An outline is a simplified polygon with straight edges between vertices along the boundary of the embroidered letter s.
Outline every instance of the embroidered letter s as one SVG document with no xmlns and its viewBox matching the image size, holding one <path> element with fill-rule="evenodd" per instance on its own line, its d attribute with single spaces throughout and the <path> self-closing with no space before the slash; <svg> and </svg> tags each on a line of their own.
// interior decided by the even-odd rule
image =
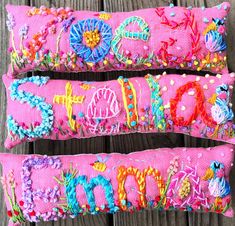
<svg viewBox="0 0 235 226">
<path fill-rule="evenodd" d="M 12 101 L 17 100 L 21 102 L 19 103 L 28 103 L 32 109 L 36 107 L 41 113 L 42 122 L 37 126 L 33 128 L 25 128 L 15 121 L 12 115 L 8 115 L 7 122 L 8 131 L 22 139 L 26 138 L 31 139 L 39 137 L 43 137 L 45 135 L 49 135 L 49 134 L 52 129 L 53 121 L 54 117 L 52 107 L 51 105 L 45 102 L 45 98 L 37 96 L 29 92 L 23 91 L 25 90 L 20 90 L 18 89 L 20 85 L 30 82 L 35 84 L 39 86 L 45 85 L 48 81 L 50 77 L 46 77 L 32 76 L 34 77 L 20 79 L 13 82 L 12 83 L 9 89 L 10 89 L 10 94 Z"/>
</svg>

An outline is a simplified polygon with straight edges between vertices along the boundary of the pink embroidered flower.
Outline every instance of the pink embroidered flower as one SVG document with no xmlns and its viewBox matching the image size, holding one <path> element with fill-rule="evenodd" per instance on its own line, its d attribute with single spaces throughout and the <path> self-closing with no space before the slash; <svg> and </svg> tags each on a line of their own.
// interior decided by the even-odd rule
<svg viewBox="0 0 235 226">
<path fill-rule="evenodd" d="M 224 34 L 226 30 L 225 27 L 226 26 L 219 26 L 218 31 L 220 34 Z"/>
<path fill-rule="evenodd" d="M 177 173 L 179 164 L 178 163 L 178 157 L 174 157 L 174 159 L 170 161 L 170 165 L 167 171 L 168 174 L 175 175 L 173 174 Z"/>
<path fill-rule="evenodd" d="M 219 178 L 223 178 L 224 176 L 224 170 L 223 169 L 219 169 L 216 173 L 216 176 Z"/>
</svg>

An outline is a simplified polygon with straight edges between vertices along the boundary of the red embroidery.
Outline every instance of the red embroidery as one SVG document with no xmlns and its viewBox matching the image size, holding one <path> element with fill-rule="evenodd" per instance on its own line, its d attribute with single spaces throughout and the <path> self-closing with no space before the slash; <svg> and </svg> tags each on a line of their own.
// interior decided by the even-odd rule
<svg viewBox="0 0 235 226">
<path fill-rule="evenodd" d="M 170 111 L 172 119 L 174 123 L 174 125 L 179 126 L 187 126 L 191 125 L 193 120 L 196 120 L 199 114 L 200 114 L 201 117 L 204 123 L 208 126 L 213 127 L 217 124 L 213 119 L 212 117 L 207 114 L 206 109 L 204 104 L 205 102 L 204 94 L 199 83 L 195 82 L 188 82 L 188 83 L 178 88 L 176 94 L 175 98 L 171 99 L 170 102 Z M 196 98 L 196 105 L 193 112 L 190 117 L 186 120 L 182 117 L 177 117 L 177 107 L 178 103 L 182 100 L 182 97 L 184 93 L 190 90 L 191 89 L 195 89 L 196 93 L 195 92 Z"/>
</svg>

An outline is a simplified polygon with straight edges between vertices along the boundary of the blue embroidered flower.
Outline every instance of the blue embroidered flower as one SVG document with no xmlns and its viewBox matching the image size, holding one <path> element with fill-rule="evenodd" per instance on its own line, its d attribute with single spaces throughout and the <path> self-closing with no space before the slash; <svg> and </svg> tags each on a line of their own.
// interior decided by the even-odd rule
<svg viewBox="0 0 235 226">
<path fill-rule="evenodd" d="M 78 21 L 78 23 L 73 25 L 72 26 L 70 32 L 70 44 L 71 48 L 75 51 L 78 56 L 84 59 L 85 62 L 97 63 L 105 57 L 109 51 L 111 46 L 112 34 L 112 30 L 110 26 L 108 24 L 101 20 L 95 19 L 89 19 L 85 20 Z"/>
</svg>

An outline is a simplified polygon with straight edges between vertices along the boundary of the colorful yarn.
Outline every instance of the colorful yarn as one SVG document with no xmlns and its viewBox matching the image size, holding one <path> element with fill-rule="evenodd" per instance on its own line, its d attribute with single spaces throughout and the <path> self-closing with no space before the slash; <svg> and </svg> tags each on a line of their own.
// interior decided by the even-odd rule
<svg viewBox="0 0 235 226">
<path fill-rule="evenodd" d="M 135 89 L 133 85 L 127 78 L 123 78 L 121 75 L 118 79 L 118 81 L 122 88 L 122 95 L 125 109 L 126 109 L 127 120 L 127 124 L 129 127 L 130 128 L 136 127 L 138 123 L 138 117 L 137 104 L 136 93 Z"/>
<path fill-rule="evenodd" d="M 67 114 L 69 121 L 70 126 L 73 131 L 77 130 L 76 129 L 76 122 L 73 117 L 73 110 L 72 105 L 75 104 L 79 104 L 83 103 L 85 96 L 73 96 L 73 92 L 71 83 L 69 82 L 66 83 L 65 92 L 66 92 L 65 95 L 55 95 L 53 99 L 53 103 L 61 104 L 65 105 L 67 112 Z"/>
<path fill-rule="evenodd" d="M 193 120 L 196 120 L 200 113 L 201 118 L 207 126 L 213 127 L 217 124 L 213 119 L 212 117 L 207 114 L 205 106 L 205 100 L 203 92 L 199 83 L 195 82 L 188 82 L 188 83 L 184 85 L 177 89 L 175 98 L 171 99 L 170 102 L 170 110 L 171 116 L 175 126 L 187 126 L 191 125 Z M 177 117 L 177 109 L 178 103 L 182 100 L 182 96 L 188 91 L 191 89 L 195 89 L 196 101 L 196 105 L 190 117 L 186 120 L 182 117 Z"/>
<path fill-rule="evenodd" d="M 127 63 L 130 61 L 131 63 L 131 60 L 127 57 L 125 55 L 123 50 L 119 51 L 121 47 L 121 43 L 120 43 L 123 38 L 125 38 L 133 40 L 141 40 L 146 42 L 149 38 L 150 36 L 149 27 L 147 23 L 145 22 L 143 18 L 135 16 L 133 16 L 128 18 L 122 22 L 120 26 L 116 29 L 114 38 L 113 38 L 111 43 L 111 47 L 116 57 L 120 62 Z M 141 31 L 139 32 L 134 32 L 126 30 L 127 27 L 131 25 L 132 24 L 137 24 L 139 27 Z"/>
<path fill-rule="evenodd" d="M 150 88 L 151 92 L 151 106 L 152 114 L 154 118 L 154 121 L 155 127 L 162 131 L 164 131 L 166 128 L 166 122 L 164 116 L 164 110 L 163 101 L 161 97 L 160 90 L 160 86 L 158 82 L 156 82 L 152 75 L 149 74 L 145 76 L 147 82 Z"/>
<path fill-rule="evenodd" d="M 78 202 L 76 195 L 76 188 L 79 184 L 83 187 L 86 194 L 87 200 L 90 207 L 90 212 L 93 214 L 99 213 L 96 209 L 96 204 L 95 200 L 94 191 L 93 193 L 95 187 L 101 185 L 103 188 L 105 192 L 105 196 L 108 203 L 109 213 L 114 213 L 118 211 L 118 207 L 115 206 L 114 199 L 114 194 L 111 182 L 103 176 L 99 175 L 90 179 L 90 182 L 87 182 L 87 176 L 82 175 L 77 177 L 75 177 L 75 175 L 71 173 L 66 173 L 64 177 L 65 177 L 64 183 L 66 196 L 67 200 L 68 206 L 73 215 L 77 216 L 78 214 L 83 212 L 83 211 Z"/>
<path fill-rule="evenodd" d="M 84 59 L 85 62 L 96 63 L 100 61 L 106 56 L 110 49 L 112 37 L 112 28 L 106 23 L 102 20 L 97 19 L 93 18 L 94 19 L 90 19 L 78 21 L 78 23 L 74 25 L 72 25 L 70 33 L 70 44 L 71 48 L 75 51 L 78 56 Z M 84 34 L 86 37 L 86 44 L 84 44 L 83 40 Z M 93 37 L 95 37 L 97 41 L 94 44 L 92 36 Z"/>
<path fill-rule="evenodd" d="M 20 79 L 13 82 L 12 83 L 9 89 L 10 89 L 10 94 L 12 101 L 16 100 L 22 103 L 27 103 L 29 104 L 31 108 L 35 108 L 41 112 L 41 115 L 42 121 L 39 125 L 32 128 L 25 129 L 25 128 L 17 123 L 14 119 L 12 115 L 8 115 L 7 119 L 7 123 L 8 131 L 11 131 L 12 134 L 16 135 L 21 139 L 28 138 L 26 139 L 31 139 L 40 137 L 47 136 L 49 135 L 53 127 L 54 114 L 53 113 L 52 107 L 49 103 L 48 105 L 45 101 L 45 98 L 37 96 L 32 93 L 21 90 L 18 90 L 19 86 L 26 83 L 30 82 L 36 84 L 37 86 L 41 86 L 45 85 L 48 81 L 50 77 L 46 77 L 32 76 L 34 77 Z"/>
<path fill-rule="evenodd" d="M 165 185 L 162 177 L 159 171 L 158 170 L 151 167 L 149 167 L 143 171 L 142 172 L 138 169 L 134 167 L 131 166 L 127 168 L 124 166 L 120 166 L 118 169 L 117 182 L 118 180 L 118 195 L 119 205 L 122 210 L 126 210 L 129 208 L 123 204 L 127 202 L 127 194 L 125 190 L 125 182 L 127 178 L 127 176 L 134 176 L 136 182 L 138 186 L 139 202 L 140 207 L 146 208 L 145 207 L 147 206 L 146 193 L 146 176 L 152 176 L 156 182 L 161 195 L 163 195 L 165 189 Z"/>
</svg>

